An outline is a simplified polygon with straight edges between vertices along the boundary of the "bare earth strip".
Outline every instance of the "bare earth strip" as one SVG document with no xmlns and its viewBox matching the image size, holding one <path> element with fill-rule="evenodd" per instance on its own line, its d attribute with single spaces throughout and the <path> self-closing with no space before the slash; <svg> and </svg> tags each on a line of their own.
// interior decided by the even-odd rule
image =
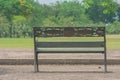
<svg viewBox="0 0 120 80">
<path fill-rule="evenodd" d="M 1 65 L 0 68 L 0 80 L 120 80 L 120 65 L 109 65 L 108 67 L 109 73 L 104 73 L 103 70 L 103 66 L 99 65 L 41 65 L 39 66 L 40 70 L 40 72 L 38 73 L 34 73 L 33 70 L 33 66 L 31 65 L 21 65 L 23 66 L 17 65 L 11 66 L 5 65 Z M 102 68 L 99 68 L 100 67 Z"/>
<path fill-rule="evenodd" d="M 103 65 L 40 65 L 39 67 L 40 71 L 39 73 L 35 73 L 33 72 L 34 70 L 33 65 L 0 65 L 0 80 L 120 80 L 120 75 L 119 77 L 120 71 L 120 65 L 108 65 L 108 71 L 110 72 L 105 74 L 104 71 L 103 73 L 104 67 Z M 33 59 L 33 49 L 2 49 L 1 47 L 0 52 L 0 59 Z M 66 54 L 62 53 L 64 54 L 43 54 L 39 55 L 39 58 L 44 59 L 92 59 L 99 59 L 103 58 L 103 55 L 101 54 L 70 54 Z M 108 59 L 120 59 L 120 50 L 108 50 L 107 53 Z"/>
<path fill-rule="evenodd" d="M 15 49 L 10 48 L 12 49 L 8 48 L 0 48 L 0 59 L 33 59 L 34 55 L 34 50 L 31 48 L 21 49 L 23 48 L 19 49 L 21 48 L 16 49 L 14 48 Z M 90 58 L 95 59 L 103 59 L 103 54 L 84 54 L 80 53 L 79 55 L 79 53 L 75 54 L 74 53 L 66 54 L 62 53 L 64 54 L 40 54 L 39 57 L 41 59 L 92 59 Z M 120 50 L 108 50 L 107 53 L 107 59 L 120 59 Z"/>
</svg>

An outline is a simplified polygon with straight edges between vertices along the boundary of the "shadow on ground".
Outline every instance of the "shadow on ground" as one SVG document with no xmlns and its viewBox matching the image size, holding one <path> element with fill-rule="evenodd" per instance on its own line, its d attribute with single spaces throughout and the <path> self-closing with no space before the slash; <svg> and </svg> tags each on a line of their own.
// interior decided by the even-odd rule
<svg viewBox="0 0 120 80">
<path fill-rule="evenodd" d="M 100 71 L 40 71 L 36 73 L 114 73 L 111 71 L 106 71 L 108 72 Z"/>
</svg>

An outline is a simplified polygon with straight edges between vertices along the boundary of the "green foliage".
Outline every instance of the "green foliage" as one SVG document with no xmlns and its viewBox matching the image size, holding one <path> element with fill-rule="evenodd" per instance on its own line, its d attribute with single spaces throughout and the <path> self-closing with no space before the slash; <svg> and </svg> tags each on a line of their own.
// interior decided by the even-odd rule
<svg viewBox="0 0 120 80">
<path fill-rule="evenodd" d="M 114 21 L 120 20 L 120 5 L 115 2 L 113 1 L 115 0 L 84 0 L 82 1 L 84 2 L 80 3 L 76 0 L 67 1 L 59 2 L 55 3 L 57 4 L 46 5 L 40 4 L 36 2 L 34 1 L 36 0 L 0 0 L 0 37 L 32 37 L 33 35 L 32 27 L 34 26 L 38 26 L 42 27 L 47 26 L 55 27 L 59 26 L 63 27 L 70 26 L 75 26 L 81 27 L 88 26 L 92 26 L 96 27 L 101 26 L 105 26 L 106 22 L 110 24 L 106 26 L 108 35 L 109 34 L 120 34 L 119 25 L 120 21 L 116 22 Z"/>
<path fill-rule="evenodd" d="M 23 24 L 27 21 L 25 17 L 23 16 L 13 16 L 12 23 L 15 24 Z"/>
<path fill-rule="evenodd" d="M 103 13 L 106 14 L 115 13 L 118 9 L 118 4 L 113 0 L 103 0 L 105 1 L 101 2 L 101 4 L 104 8 Z"/>
<path fill-rule="evenodd" d="M 46 19 L 45 21 L 44 19 L 43 26 L 54 26 L 52 27 L 61 26 L 65 27 L 70 26 L 78 26 L 77 20 L 76 23 L 73 18 L 74 17 L 68 17 L 66 18 L 62 16 L 59 18 L 55 18 L 55 16 L 52 16 L 47 18 Z"/>
<path fill-rule="evenodd" d="M 118 20 L 120 21 L 120 4 L 118 4 L 118 8 L 117 15 Z"/>
<path fill-rule="evenodd" d="M 110 24 L 106 26 L 107 32 L 109 34 L 120 34 L 120 22 L 117 21 L 112 24 Z"/>
<path fill-rule="evenodd" d="M 86 14 L 88 14 L 90 18 L 91 19 L 95 22 L 101 22 L 101 21 L 105 23 L 107 23 L 115 21 L 114 17 L 116 17 L 116 13 L 118 9 L 118 4 L 113 0 L 83 0 L 84 5 L 86 9 Z"/>
<path fill-rule="evenodd" d="M 13 16 L 16 15 L 25 15 L 26 16 L 30 14 L 31 13 L 32 13 L 33 6 L 29 3 L 31 2 L 27 0 L 0 0 L 0 6 L 1 4 L 0 9 L 2 12 L 3 14 L 4 12 L 4 14 L 7 18 L 10 22 L 11 21 Z"/>
<path fill-rule="evenodd" d="M 9 26 L 9 22 L 8 21 L 4 15 L 0 14 L 0 37 L 7 37 L 8 33 L 9 34 L 8 30 L 9 30 L 7 26 Z"/>
<path fill-rule="evenodd" d="M 66 2 L 58 2 L 54 5 L 50 6 L 52 7 L 46 6 L 45 7 L 45 8 L 47 12 L 48 13 L 44 13 L 47 15 L 43 23 L 43 26 L 78 26 L 83 24 L 87 22 L 87 23 L 91 23 L 92 21 L 91 22 L 85 14 L 84 15 L 85 11 L 85 10 L 81 3 L 80 3 L 77 1 L 73 1 L 69 2 L 65 1 Z"/>
<path fill-rule="evenodd" d="M 26 17 L 31 14 L 33 9 L 33 5 L 31 3 L 35 1 L 33 0 L 0 0 L 0 10 L 3 15 L 4 13 L 4 17 L 5 15 L 8 20 L 10 24 L 9 29 L 9 31 L 10 35 L 8 36 L 12 37 L 13 29 L 12 27 L 13 23 L 12 25 L 13 20 L 12 22 L 14 16 L 15 19 L 15 16 L 21 15 Z"/>
<path fill-rule="evenodd" d="M 32 11 L 32 14 L 31 15 L 27 17 L 28 24 L 32 26 L 40 26 L 44 23 L 43 22 L 45 16 L 44 11 L 45 11 L 43 5 L 38 4 L 40 3 L 35 2 L 31 4 L 35 7 L 34 8 Z"/>
</svg>

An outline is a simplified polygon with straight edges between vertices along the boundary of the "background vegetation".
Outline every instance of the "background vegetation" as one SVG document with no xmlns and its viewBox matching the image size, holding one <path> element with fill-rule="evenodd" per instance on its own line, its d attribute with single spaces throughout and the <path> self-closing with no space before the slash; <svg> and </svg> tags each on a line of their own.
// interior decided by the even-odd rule
<svg viewBox="0 0 120 80">
<path fill-rule="evenodd" d="M 43 4 L 38 4 L 40 3 L 33 1 L 35 0 L 0 0 L 0 37 L 9 37 L 13 38 L 26 37 L 32 37 L 32 27 L 35 26 L 45 27 L 46 26 L 52 26 L 50 27 L 60 26 L 64 27 L 71 26 L 93 26 L 97 27 L 98 26 L 105 26 L 107 30 L 107 34 L 120 34 L 120 4 L 119 4 L 113 0 L 83 0 L 82 4 L 81 2 L 80 4 L 79 1 L 75 0 L 67 2 L 67 1 L 62 2 L 58 2 L 54 4 L 47 5 Z"/>
</svg>

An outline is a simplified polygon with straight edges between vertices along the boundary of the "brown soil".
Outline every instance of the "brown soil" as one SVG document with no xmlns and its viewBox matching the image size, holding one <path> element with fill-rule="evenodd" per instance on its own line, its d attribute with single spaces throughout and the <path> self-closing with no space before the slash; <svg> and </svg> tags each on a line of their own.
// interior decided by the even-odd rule
<svg viewBox="0 0 120 80">
<path fill-rule="evenodd" d="M 108 68 L 109 73 L 104 73 L 103 70 L 103 66 L 99 65 L 41 65 L 39 66 L 40 72 L 38 73 L 34 73 L 33 70 L 33 66 L 31 65 L 24 65 L 20 66 L 16 65 L 12 66 L 8 65 L 3 65 L 1 66 L 0 67 L 0 80 L 120 80 L 120 65 L 109 65 Z M 102 68 L 99 68 L 100 67 Z"/>
<path fill-rule="evenodd" d="M 15 49 L 5 48 L 7 49 L 3 48 L 0 48 L 0 59 L 33 59 L 34 55 L 34 50 L 32 48 L 28 49 Z M 85 53 L 81 54 L 83 53 L 79 54 L 80 53 L 74 54 L 75 53 L 66 54 L 62 53 L 64 54 L 41 54 L 40 53 L 39 58 L 44 59 L 92 59 L 90 58 L 95 59 L 102 59 L 103 58 L 103 54 L 91 54 L 93 53 L 89 54 L 83 54 Z M 107 59 L 120 59 L 120 50 L 110 50 L 108 51 L 107 52 Z"/>
</svg>

